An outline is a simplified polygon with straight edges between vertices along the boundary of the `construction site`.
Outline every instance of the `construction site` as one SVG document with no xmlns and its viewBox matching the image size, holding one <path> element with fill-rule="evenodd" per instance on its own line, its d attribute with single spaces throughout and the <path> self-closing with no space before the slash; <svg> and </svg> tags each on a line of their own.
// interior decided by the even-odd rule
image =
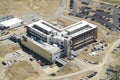
<svg viewBox="0 0 120 80">
<path fill-rule="evenodd" d="M 106 0 L 66 0 L 28 0 L 30 1 L 24 0 L 0 0 L 0 8 L 1 6 L 0 19 L 0 80 L 120 80 L 119 76 L 114 75 L 119 75 L 120 63 L 120 33 L 118 24 L 115 18 L 116 16 L 113 10 L 119 10 L 119 5 L 116 3 L 112 4 Z M 108 5 L 112 9 L 108 11 Z M 7 4 L 9 6 L 3 6 Z M 115 4 L 117 7 L 113 7 Z M 22 7 L 16 7 L 20 5 Z M 102 2 L 102 7 L 100 6 Z M 104 7 L 103 6 L 104 3 Z"/>
</svg>

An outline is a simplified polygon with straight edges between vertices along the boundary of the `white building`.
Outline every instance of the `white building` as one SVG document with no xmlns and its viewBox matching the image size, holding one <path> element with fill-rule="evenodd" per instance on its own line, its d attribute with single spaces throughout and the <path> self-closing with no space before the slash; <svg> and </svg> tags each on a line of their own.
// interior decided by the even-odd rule
<svg viewBox="0 0 120 80">
<path fill-rule="evenodd" d="M 44 45 L 40 42 L 42 41 L 45 44 L 49 45 L 49 47 L 45 46 L 47 47 L 40 47 L 42 48 L 53 54 L 51 58 L 51 62 L 52 61 L 61 57 L 63 57 L 71 55 L 71 50 L 74 51 L 79 48 L 85 46 L 90 43 L 95 41 L 97 37 L 97 26 L 94 25 L 85 21 L 81 21 L 72 25 L 68 26 L 67 28 L 61 29 L 56 28 L 56 27 L 49 23 L 45 21 L 41 20 L 36 22 L 35 22 L 26 26 L 27 28 L 27 36 L 33 39 L 35 41 L 40 43 L 37 44 L 41 44 Z M 24 43 L 26 42 L 22 43 L 22 45 L 23 45 L 34 51 L 37 51 L 31 48 L 28 47 L 31 45 Z M 55 46 L 59 47 L 60 51 L 58 49 L 52 48 L 53 45 L 57 45 Z M 42 54 L 48 54 L 43 52 L 44 53 L 40 54 L 42 57 Z M 55 52 L 54 51 L 54 50 L 58 51 L 57 53 Z M 39 52 L 35 52 L 38 53 L 39 55 Z M 56 53 L 57 55 L 57 56 L 55 55 Z M 51 49 L 50 47 L 51 44 Z M 46 50 L 49 49 L 51 50 Z M 27 45 L 29 46 L 26 46 Z M 52 51 L 54 52 L 51 52 Z M 57 54 L 58 53 L 60 54 Z"/>
<path fill-rule="evenodd" d="M 14 28 L 22 25 L 23 21 L 23 20 L 20 19 L 15 17 L 16 18 L 11 18 L 11 19 L 0 22 L 0 26 L 5 28 L 6 29 L 10 28 Z"/>
</svg>

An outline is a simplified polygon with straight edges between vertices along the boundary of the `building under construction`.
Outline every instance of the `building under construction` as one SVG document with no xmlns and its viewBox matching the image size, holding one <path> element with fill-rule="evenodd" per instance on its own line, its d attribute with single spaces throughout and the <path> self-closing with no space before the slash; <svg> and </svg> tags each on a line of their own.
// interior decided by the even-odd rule
<svg viewBox="0 0 120 80">
<path fill-rule="evenodd" d="M 85 21 L 81 21 L 72 25 L 69 26 L 63 29 L 59 29 L 51 24 L 43 20 L 41 20 L 30 24 L 26 26 L 27 28 L 27 35 L 22 37 L 21 42 L 21 44 L 38 54 L 48 60 L 52 62 L 53 62 L 61 58 L 62 57 L 70 56 L 72 53 L 74 51 L 84 46 L 90 44 L 88 43 L 94 42 L 97 38 L 97 26 L 94 25 Z"/>
</svg>

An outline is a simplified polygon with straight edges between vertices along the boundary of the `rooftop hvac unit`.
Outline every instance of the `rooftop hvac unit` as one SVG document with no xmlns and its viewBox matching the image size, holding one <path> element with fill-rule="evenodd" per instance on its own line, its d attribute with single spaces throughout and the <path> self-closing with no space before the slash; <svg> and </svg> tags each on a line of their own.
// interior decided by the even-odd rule
<svg viewBox="0 0 120 80">
<path fill-rule="evenodd" d="M 52 35 L 55 36 L 57 35 L 57 32 L 56 31 L 52 31 Z"/>
<path fill-rule="evenodd" d="M 57 44 L 53 44 L 54 47 L 58 47 L 58 45 Z"/>
</svg>

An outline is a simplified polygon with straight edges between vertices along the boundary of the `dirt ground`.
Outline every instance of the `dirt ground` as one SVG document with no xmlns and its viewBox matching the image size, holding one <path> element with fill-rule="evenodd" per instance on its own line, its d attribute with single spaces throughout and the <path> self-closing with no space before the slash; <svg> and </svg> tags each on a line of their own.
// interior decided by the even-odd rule
<svg viewBox="0 0 120 80">
<path fill-rule="evenodd" d="M 23 61 L 25 62 L 22 62 L 16 63 L 9 67 L 7 69 L 5 73 L 8 79 L 11 80 L 24 80 L 29 77 L 33 76 L 34 77 L 38 75 L 38 74 L 34 69 L 31 64 L 28 64 L 30 63 Z"/>
<path fill-rule="evenodd" d="M 20 16 L 28 13 L 35 12 L 41 14 L 39 15 L 48 16 L 54 15 L 55 12 L 58 7 L 59 3 L 58 0 L 0 0 L 0 11 L 1 9 L 0 16 L 11 14 L 16 16 Z M 39 75 L 40 69 L 39 71 L 40 67 L 38 64 L 29 63 L 25 61 L 21 61 L 23 62 L 18 62 L 7 68 L 6 67 L 5 76 L 6 74 L 5 80 L 35 80 L 34 78 L 38 76 Z M 98 39 L 105 39 L 109 44 L 113 42 L 119 37 L 117 36 L 113 36 L 117 34 L 118 33 L 110 32 L 110 31 L 99 24 L 91 21 L 87 19 L 87 21 L 97 25 L 100 29 L 98 31 Z M 115 54 L 111 54 L 109 58 L 108 57 L 108 61 L 106 57 L 106 63 L 103 67 L 103 69 L 100 68 L 98 76 L 96 77 L 105 77 L 104 67 L 106 67 L 110 65 L 110 64 L 114 65 L 118 65 L 120 60 L 120 54 L 116 53 Z M 9 53 L 14 52 L 14 51 L 19 49 L 20 48 L 16 46 L 11 44 L 7 44 L 9 42 L 7 41 L 3 42 L 0 42 L 0 57 L 4 57 L 5 55 L 5 54 Z M 70 65 L 67 65 L 55 74 L 57 74 L 57 76 L 62 75 L 69 74 L 75 72 L 79 70 L 74 64 L 74 66 Z M 69 80 L 81 80 L 79 79 L 84 78 L 91 73 L 91 71 L 87 71 L 84 73 L 82 73 L 75 76 L 69 78 Z M 84 54 L 84 51 L 80 56 L 81 60 L 83 58 L 87 58 L 91 60 L 96 60 L 101 61 L 101 59 L 97 59 L 100 57 L 87 57 L 90 55 Z M 62 18 L 59 18 L 58 21 L 64 24 L 64 26 L 66 26 L 70 25 L 70 24 L 69 20 L 66 20 Z M 112 37 L 106 36 L 108 37 L 104 36 L 107 34 L 103 32 L 105 31 L 104 30 L 109 33 L 113 35 Z M 41 79 L 42 80 L 41 77 L 45 77 L 48 75 L 42 73 L 39 80 Z M 1 72 L 3 67 L 1 64 L 0 66 L 0 70 Z M 93 79 L 90 80 L 96 80 L 99 78 L 95 79 L 97 78 Z M 5 42 L 7 45 L 4 45 Z M 100 73 L 103 75 L 99 75 Z M 105 56 L 104 54 L 102 57 Z M 107 51 L 106 54 L 108 54 Z M 75 17 L 74 19 L 76 19 Z M 80 18 L 79 20 L 81 20 Z M 90 66 L 92 66 L 91 64 Z M 39 72 L 37 72 L 38 70 Z M 94 65 L 93 66 L 94 68 Z M 6 79 L 7 78 L 9 79 Z"/>
<path fill-rule="evenodd" d="M 76 65 L 72 65 L 68 64 L 66 65 L 56 73 L 57 75 L 58 76 L 67 74 L 78 71 L 79 70 L 77 66 Z"/>
<path fill-rule="evenodd" d="M 16 46 L 12 45 L 7 45 L 3 46 L 0 46 L 0 57 L 4 57 L 7 53 L 15 52 L 13 51 L 20 49 Z"/>
<path fill-rule="evenodd" d="M 60 29 L 62 29 L 66 28 L 71 25 L 75 23 L 75 22 L 68 19 L 66 19 L 62 17 L 58 17 L 58 18 L 47 21 L 54 25 L 54 23 L 56 23 L 60 25 L 56 25 L 54 26 Z M 60 26 L 62 27 L 59 27 Z"/>
<path fill-rule="evenodd" d="M 58 7 L 59 1 L 57 0 L 0 0 L 0 16 L 11 15 L 19 16 L 30 13 L 34 13 L 34 12 L 39 14 L 43 16 L 49 16 L 54 15 L 55 12 Z"/>
<path fill-rule="evenodd" d="M 118 36 L 120 36 L 120 35 L 118 35 L 118 33 L 119 32 L 111 31 L 109 30 L 100 24 L 90 20 L 91 19 L 84 19 L 70 16 L 69 17 L 79 20 L 83 19 L 81 20 L 85 20 L 98 26 L 98 39 L 96 40 L 103 40 L 104 39 L 107 43 L 108 45 L 115 42 L 115 41 L 120 38 Z M 109 59 L 108 57 L 108 61 L 107 59 L 105 65 L 102 66 L 102 69 L 98 68 L 98 70 L 99 74 L 94 78 L 89 79 L 92 80 L 99 80 L 101 78 L 102 79 L 106 78 L 107 74 L 106 76 L 105 71 L 107 66 L 108 67 L 110 65 L 114 66 L 119 65 L 120 65 L 120 56 L 119 58 L 120 54 L 118 53 L 112 54 L 111 52 Z M 102 51 L 98 51 L 101 52 L 101 56 L 100 57 L 102 58 L 99 58 L 99 56 L 92 57 L 88 56 L 89 55 L 83 52 L 81 52 L 79 56 L 81 60 L 82 59 L 85 58 L 85 57 L 90 60 L 103 62 L 104 61 L 100 59 L 103 58 L 108 54 L 107 51 L 108 50 L 109 50 L 107 47 L 106 52 Z M 81 75 L 80 77 L 80 73 L 79 75 L 77 75 L 74 77 L 67 80 L 81 80 L 79 79 L 83 77 L 84 78 L 87 76 L 83 76 Z M 106 80 L 108 79 L 104 79 Z M 107 34 L 108 33 L 110 34 Z"/>
<path fill-rule="evenodd" d="M 3 40 L 5 41 L 0 41 L 0 57 L 4 57 L 6 54 L 11 53 L 19 49 L 20 49 L 17 45 L 9 40 Z"/>
</svg>

